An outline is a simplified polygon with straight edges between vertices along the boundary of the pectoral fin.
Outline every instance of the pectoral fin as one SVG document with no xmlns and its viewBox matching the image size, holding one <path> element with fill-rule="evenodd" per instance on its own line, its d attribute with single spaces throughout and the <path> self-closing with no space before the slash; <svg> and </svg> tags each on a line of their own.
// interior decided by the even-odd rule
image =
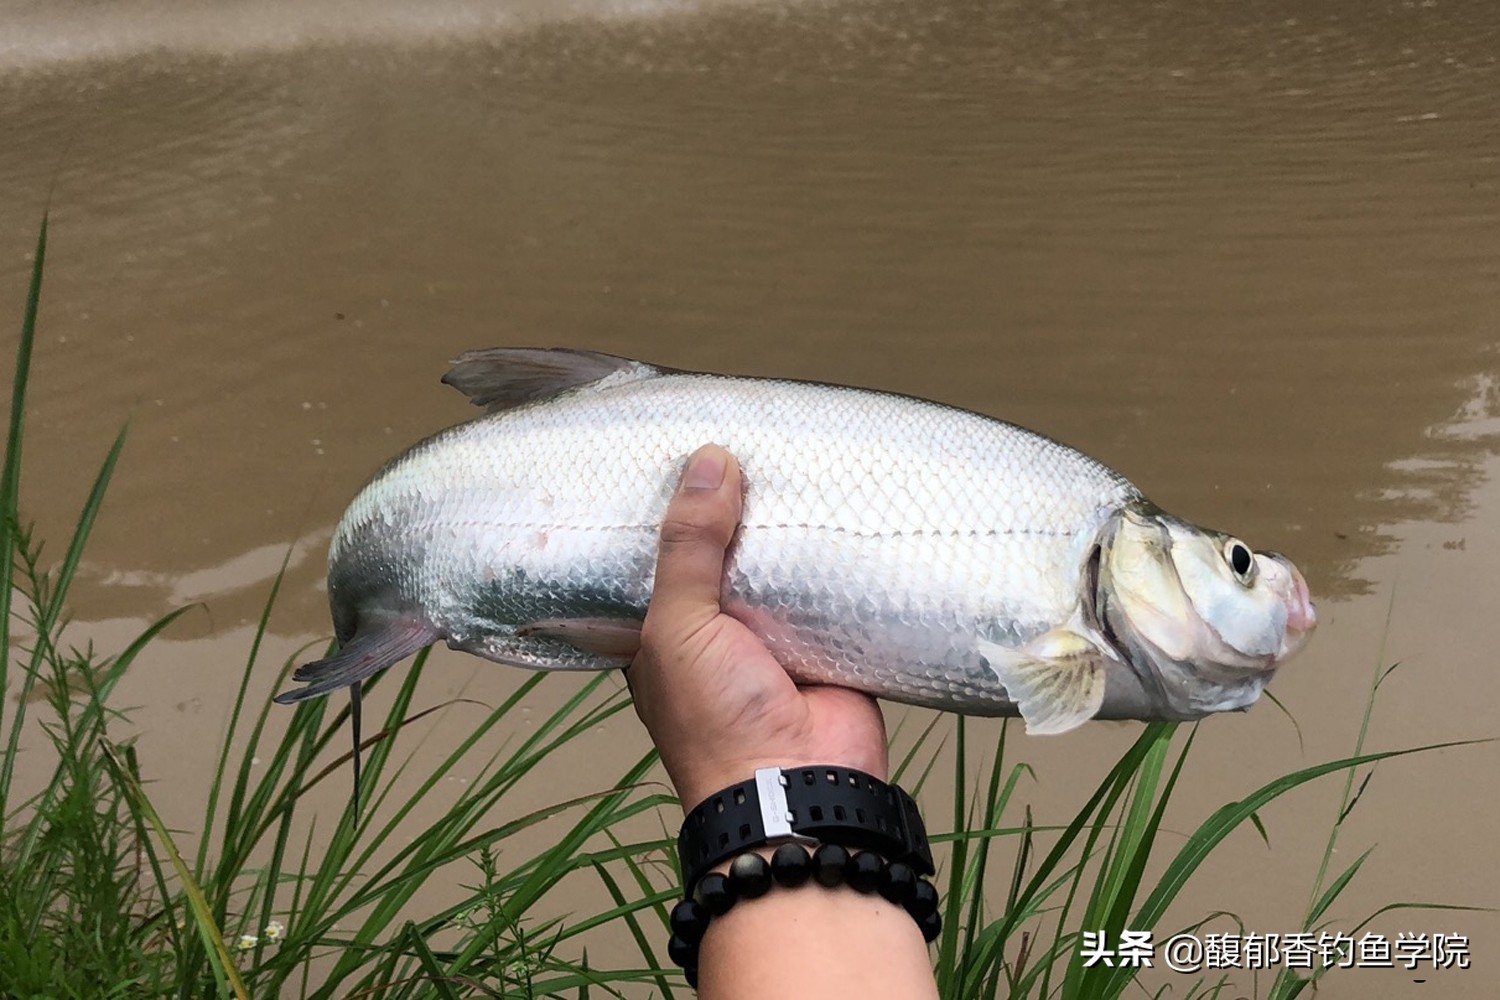
<svg viewBox="0 0 1500 1000">
<path fill-rule="evenodd" d="M 339 688 L 354 685 L 429 646 L 440 637 L 436 629 L 422 621 L 411 618 L 392 618 L 362 624 L 356 634 L 333 656 L 298 667 L 293 675 L 293 681 L 306 682 L 308 686 L 283 692 L 273 699 L 277 704 L 291 704 L 324 695 Z"/>
<path fill-rule="evenodd" d="M 282 692 L 273 699 L 277 704 L 292 704 L 325 695 L 341 687 L 350 689 L 353 745 L 353 778 L 352 815 L 357 823 L 360 810 L 361 748 L 361 684 L 366 679 L 430 645 L 440 637 L 437 630 L 423 621 L 407 617 L 363 621 L 354 635 L 333 656 L 298 667 L 292 676 L 294 681 L 305 682 L 308 686 Z"/>
<path fill-rule="evenodd" d="M 1103 704 L 1105 692 L 1105 655 L 1090 641 L 1077 633 L 1064 629 L 1056 629 L 1046 633 L 1019 649 L 1012 649 L 981 639 L 979 649 L 1017 707 L 1026 724 L 1027 734 L 1055 734 L 1068 731 L 1093 718 Z"/>
</svg>

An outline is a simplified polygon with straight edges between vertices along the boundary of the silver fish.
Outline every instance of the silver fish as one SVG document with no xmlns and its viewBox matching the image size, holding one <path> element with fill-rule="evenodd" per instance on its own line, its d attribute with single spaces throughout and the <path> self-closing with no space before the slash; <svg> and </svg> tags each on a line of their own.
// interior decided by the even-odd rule
<svg viewBox="0 0 1500 1000">
<path fill-rule="evenodd" d="M 498 662 L 535 669 L 594 670 L 622 667 L 635 652 L 652 587 L 659 526 L 687 456 L 703 443 L 717 442 L 738 457 L 745 482 L 743 519 L 724 572 L 723 607 L 753 630 L 799 683 L 841 685 L 891 700 L 977 715 L 1020 715 L 1031 733 L 1061 733 L 1092 719 L 1186 720 L 1250 706 L 1282 662 L 1303 646 L 1317 621 L 1305 581 L 1289 560 L 1161 512 L 1122 476 L 1077 451 L 1014 425 L 931 401 L 845 386 L 685 372 L 585 351 L 503 348 L 464 354 L 444 379 L 490 413 L 419 443 L 384 467 L 356 497 L 336 529 L 330 550 L 329 593 L 340 653 L 295 671 L 309 685 L 277 696 L 285 704 L 352 686 L 436 641 Z"/>
</svg>

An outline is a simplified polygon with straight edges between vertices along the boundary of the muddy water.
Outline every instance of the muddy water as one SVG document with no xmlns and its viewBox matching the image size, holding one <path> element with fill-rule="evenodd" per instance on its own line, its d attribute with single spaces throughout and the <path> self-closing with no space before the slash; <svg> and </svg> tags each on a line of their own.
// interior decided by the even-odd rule
<svg viewBox="0 0 1500 1000">
<path fill-rule="evenodd" d="M 1487 1 L 1311 4 L 864 2 L 424 5 L 182 3 L 0 5 L 0 313 L 19 318 L 36 222 L 51 191 L 54 229 L 32 399 L 25 511 L 58 540 L 117 426 L 129 416 L 132 436 L 73 603 L 80 633 L 107 647 L 184 601 L 206 606 L 141 659 L 125 691 L 173 825 L 192 830 L 207 778 L 203 752 L 219 738 L 252 622 L 288 544 L 293 569 L 272 621 L 274 659 L 329 631 L 320 580 L 324 543 L 347 498 L 381 461 L 418 437 L 468 416 L 462 398 L 436 383 L 446 359 L 471 346 L 571 344 L 695 368 L 852 382 L 941 399 L 1041 429 L 1121 469 L 1165 507 L 1292 555 L 1308 573 L 1324 622 L 1316 641 L 1272 686 L 1302 731 L 1269 705 L 1203 725 L 1170 826 L 1186 833 L 1216 807 L 1289 770 L 1351 751 L 1375 666 L 1400 659 L 1376 706 L 1369 745 L 1383 748 L 1497 735 L 1500 553 L 1500 17 Z M 1381 766 L 1348 823 L 1338 858 L 1379 847 L 1333 917 L 1344 928 L 1393 899 L 1500 905 L 1494 847 L 1498 753 L 1491 747 L 1445 751 Z M 1252 832 L 1231 838 L 1174 918 L 1232 909 L 1259 933 L 1296 929 L 1339 790 L 1330 781 L 1265 810 L 1270 849 Z M 1476 969 L 1468 973 L 1348 973 L 1329 982 L 1331 996 L 1471 996 L 1500 969 L 1500 926 L 1492 914 L 1394 912 L 1374 929 L 1470 933 Z M 1023 792 L 1044 823 L 1069 815 L 1135 730 L 1105 726 L 1024 747 L 1041 780 Z M 489 700 L 515 680 L 499 668 L 444 652 L 428 671 L 433 701 L 460 690 Z M 646 746 L 628 718 L 600 735 L 600 747 Z M 544 792 L 592 790 L 585 766 Z"/>
</svg>

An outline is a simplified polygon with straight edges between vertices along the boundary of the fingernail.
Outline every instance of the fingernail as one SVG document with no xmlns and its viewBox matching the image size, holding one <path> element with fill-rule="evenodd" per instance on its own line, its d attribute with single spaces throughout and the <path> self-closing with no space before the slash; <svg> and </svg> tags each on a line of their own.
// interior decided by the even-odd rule
<svg viewBox="0 0 1500 1000">
<path fill-rule="evenodd" d="M 726 469 L 723 453 L 713 448 L 704 448 L 693 455 L 682 478 L 681 486 L 683 490 L 716 490 L 722 485 Z"/>
</svg>

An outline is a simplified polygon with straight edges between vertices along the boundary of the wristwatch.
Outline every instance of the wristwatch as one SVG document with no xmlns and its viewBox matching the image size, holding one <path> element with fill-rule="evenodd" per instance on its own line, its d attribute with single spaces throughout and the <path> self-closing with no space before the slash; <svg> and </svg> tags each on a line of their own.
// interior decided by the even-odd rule
<svg viewBox="0 0 1500 1000">
<path fill-rule="evenodd" d="M 935 871 L 926 832 L 914 801 L 904 790 L 861 771 L 827 764 L 792 768 L 758 768 L 753 779 L 731 786 L 709 797 L 688 814 L 679 833 L 678 846 L 686 891 L 690 894 L 700 878 L 720 862 L 752 848 L 790 842 L 809 844 L 825 843 L 872 851 L 891 862 L 904 862 L 920 875 L 931 876 Z"/>
</svg>

